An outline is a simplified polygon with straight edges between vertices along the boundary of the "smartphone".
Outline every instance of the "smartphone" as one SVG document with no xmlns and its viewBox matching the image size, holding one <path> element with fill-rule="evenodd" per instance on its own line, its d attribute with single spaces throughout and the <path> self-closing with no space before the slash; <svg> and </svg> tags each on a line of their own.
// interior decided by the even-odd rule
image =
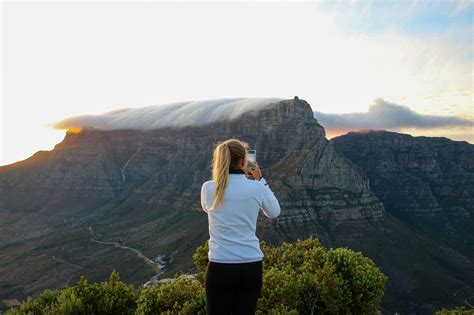
<svg viewBox="0 0 474 315">
<path fill-rule="evenodd" d="M 247 164 L 246 168 L 250 170 L 255 170 L 256 164 L 255 166 L 256 156 L 256 150 L 246 150 L 247 158 Z"/>
</svg>

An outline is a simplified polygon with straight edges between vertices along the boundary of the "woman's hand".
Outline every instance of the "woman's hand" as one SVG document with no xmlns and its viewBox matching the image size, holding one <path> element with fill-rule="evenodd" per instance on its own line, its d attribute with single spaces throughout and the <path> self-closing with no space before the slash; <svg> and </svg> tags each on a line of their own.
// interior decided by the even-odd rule
<svg viewBox="0 0 474 315">
<path fill-rule="evenodd" d="M 257 161 L 254 162 L 255 166 L 255 169 L 253 170 L 248 169 L 249 174 L 254 178 L 249 178 L 252 179 L 259 180 L 262 176 L 261 171 L 257 162 Z"/>
</svg>

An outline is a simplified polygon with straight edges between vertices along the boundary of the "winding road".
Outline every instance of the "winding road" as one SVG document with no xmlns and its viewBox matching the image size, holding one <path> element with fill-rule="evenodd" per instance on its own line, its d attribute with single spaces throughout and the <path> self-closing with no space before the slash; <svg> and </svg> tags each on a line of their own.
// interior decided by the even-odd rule
<svg viewBox="0 0 474 315">
<path fill-rule="evenodd" d="M 137 254 L 137 256 L 145 261 L 145 263 L 152 267 L 155 270 L 156 274 L 151 279 L 155 279 L 164 272 L 163 268 L 164 266 L 158 263 L 156 263 L 152 260 L 143 254 L 143 253 L 136 249 L 128 246 L 122 245 L 118 242 L 104 241 L 97 240 L 93 238 L 90 238 L 91 241 L 101 244 L 114 246 L 115 247 L 125 249 L 132 251 Z M 93 237 L 101 234 L 96 234 L 93 230 L 91 225 L 87 229 Z"/>
</svg>

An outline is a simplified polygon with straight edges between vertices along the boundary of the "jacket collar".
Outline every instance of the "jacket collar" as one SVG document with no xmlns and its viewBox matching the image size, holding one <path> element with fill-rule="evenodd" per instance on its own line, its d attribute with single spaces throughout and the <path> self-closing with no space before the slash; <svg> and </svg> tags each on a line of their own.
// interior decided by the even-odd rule
<svg viewBox="0 0 474 315">
<path fill-rule="evenodd" d="M 239 169 L 237 170 L 229 170 L 229 174 L 246 174 L 242 171 L 244 170 Z"/>
<path fill-rule="evenodd" d="M 245 172 L 244 172 L 240 169 L 238 170 L 229 170 L 229 178 L 245 178 L 245 179 L 247 178 L 245 174 Z"/>
</svg>

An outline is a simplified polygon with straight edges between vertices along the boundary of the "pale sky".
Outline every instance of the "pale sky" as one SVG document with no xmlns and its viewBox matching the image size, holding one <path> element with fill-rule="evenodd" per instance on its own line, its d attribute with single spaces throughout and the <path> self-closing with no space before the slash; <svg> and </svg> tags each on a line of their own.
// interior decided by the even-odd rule
<svg viewBox="0 0 474 315">
<path fill-rule="evenodd" d="M 474 119 L 473 85 L 474 66 L 473 19 L 474 5 L 472 1 L 383 1 L 240 2 L 38 2 L 3 1 L 1 7 L 1 56 L 2 64 L 1 91 L 0 166 L 30 157 L 37 150 L 50 150 L 64 138 L 65 130 L 52 130 L 51 124 L 71 116 L 102 113 L 122 108 L 139 107 L 185 101 L 227 98 L 292 98 L 296 95 L 310 103 L 317 116 L 321 112 L 321 123 L 326 122 L 328 138 L 346 132 L 351 125 L 338 126 L 333 124 L 340 117 L 359 117 L 357 113 L 370 117 L 367 121 L 382 120 L 373 113 L 403 112 L 403 117 L 418 117 L 421 123 L 390 125 L 391 130 L 417 135 L 440 136 L 474 143 L 473 125 L 465 122 Z"/>
</svg>

